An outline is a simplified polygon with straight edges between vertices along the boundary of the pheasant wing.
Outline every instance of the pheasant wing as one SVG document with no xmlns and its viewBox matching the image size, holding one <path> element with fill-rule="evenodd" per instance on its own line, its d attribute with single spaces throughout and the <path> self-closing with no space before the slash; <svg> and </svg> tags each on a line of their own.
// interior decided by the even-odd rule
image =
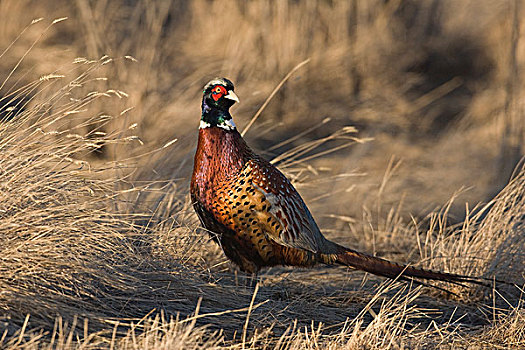
<svg viewBox="0 0 525 350">
<path fill-rule="evenodd" d="M 259 213 L 260 221 L 270 223 L 265 228 L 267 235 L 276 242 L 285 246 L 304 249 L 316 253 L 320 251 L 323 244 L 326 240 L 320 231 L 313 217 L 299 194 L 290 182 L 276 167 L 262 159 L 251 160 L 247 165 L 251 168 L 251 184 L 257 193 L 262 196 L 267 203 L 267 207 L 264 211 Z"/>
</svg>

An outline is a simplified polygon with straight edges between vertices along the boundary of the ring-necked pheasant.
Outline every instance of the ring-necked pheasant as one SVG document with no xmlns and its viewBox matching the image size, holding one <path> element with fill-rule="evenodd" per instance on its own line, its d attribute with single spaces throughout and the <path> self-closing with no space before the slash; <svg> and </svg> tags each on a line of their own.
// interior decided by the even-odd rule
<svg viewBox="0 0 525 350">
<path fill-rule="evenodd" d="M 349 249 L 326 239 L 321 232 L 301 197 L 287 178 L 274 166 L 251 150 L 237 130 L 229 110 L 234 103 L 239 101 L 231 81 L 224 78 L 215 78 L 204 87 L 198 141 L 191 184 L 191 196 L 194 207 L 203 225 L 222 248 L 226 256 L 245 272 L 256 273 L 262 268 L 276 265 L 311 266 L 320 263 L 345 265 L 374 274 L 390 278 L 413 278 L 483 284 L 479 278 L 425 270 L 398 264 Z"/>
</svg>

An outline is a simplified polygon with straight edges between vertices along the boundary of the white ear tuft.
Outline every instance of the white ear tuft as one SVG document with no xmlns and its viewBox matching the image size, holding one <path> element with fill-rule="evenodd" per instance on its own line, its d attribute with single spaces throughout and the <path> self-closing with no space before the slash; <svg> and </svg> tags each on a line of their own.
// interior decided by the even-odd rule
<svg viewBox="0 0 525 350">
<path fill-rule="evenodd" d="M 216 85 L 220 85 L 227 86 L 227 82 L 222 78 L 214 78 L 205 85 L 203 90 L 205 91 L 207 89 L 211 86 Z"/>
</svg>

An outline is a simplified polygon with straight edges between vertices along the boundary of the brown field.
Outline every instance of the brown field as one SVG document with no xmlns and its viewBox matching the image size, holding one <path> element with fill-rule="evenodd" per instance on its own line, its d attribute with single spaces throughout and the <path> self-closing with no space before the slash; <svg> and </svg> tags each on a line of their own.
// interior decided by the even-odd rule
<svg viewBox="0 0 525 350">
<path fill-rule="evenodd" d="M 433 1 L 331 0 L 291 1 L 5 0 L 0 5 L 0 349 L 261 349 L 525 349 L 525 315 L 523 291 L 525 280 L 525 169 L 520 161 L 524 154 L 525 3 L 519 0 Z M 395 261 L 443 271 L 502 279 L 517 285 L 486 288 L 435 283 L 454 293 L 393 281 L 339 267 L 320 266 L 312 269 L 273 268 L 263 272 L 255 289 L 247 286 L 246 277 L 229 263 L 200 227 L 189 200 L 188 190 L 199 119 L 202 85 L 217 75 L 234 80 L 241 103 L 231 111 L 240 130 L 244 129 L 278 84 L 295 67 L 304 61 L 272 98 L 246 134 L 246 141 L 288 175 L 301 193 L 325 235 L 338 243 Z"/>
</svg>

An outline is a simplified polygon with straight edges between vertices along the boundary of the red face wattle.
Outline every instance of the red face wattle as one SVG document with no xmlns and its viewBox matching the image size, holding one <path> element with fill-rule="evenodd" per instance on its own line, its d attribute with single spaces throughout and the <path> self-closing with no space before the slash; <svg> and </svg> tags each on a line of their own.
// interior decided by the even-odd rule
<svg viewBox="0 0 525 350">
<path fill-rule="evenodd" d="M 212 98 L 216 101 L 217 101 L 226 94 L 227 94 L 227 91 L 225 87 L 220 85 L 217 85 L 213 87 L 212 92 Z"/>
</svg>

